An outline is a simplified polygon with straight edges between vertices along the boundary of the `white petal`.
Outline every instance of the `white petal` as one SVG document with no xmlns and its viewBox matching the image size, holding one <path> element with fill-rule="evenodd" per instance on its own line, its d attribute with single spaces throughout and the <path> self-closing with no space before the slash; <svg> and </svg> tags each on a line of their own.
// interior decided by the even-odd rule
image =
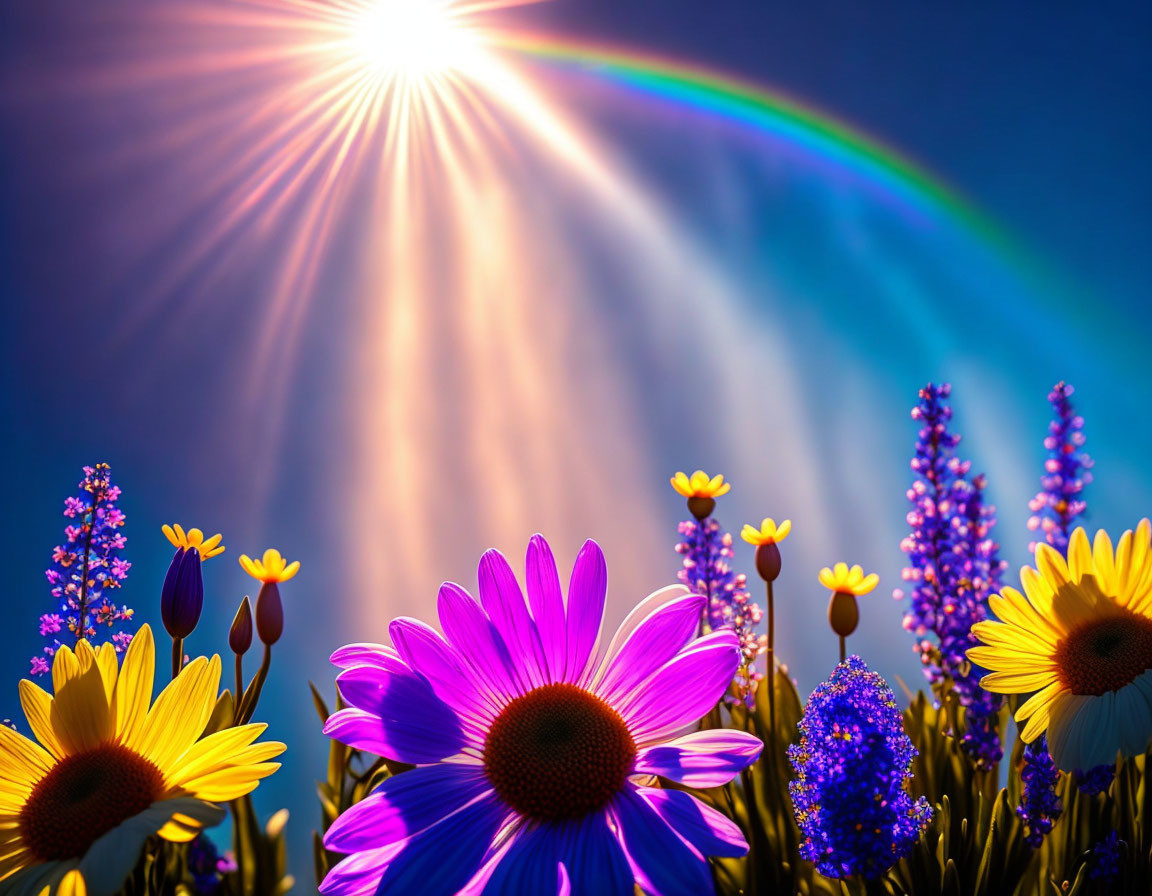
<svg viewBox="0 0 1152 896">
<path fill-rule="evenodd" d="M 224 812 L 220 807 L 190 797 L 159 801 L 127 820 L 95 841 L 89 848 L 80 863 L 80 869 L 86 883 L 88 896 L 112 896 L 120 890 L 135 866 L 146 840 L 165 826 L 175 813 L 217 823 L 222 819 Z"/>
<path fill-rule="evenodd" d="M 1130 684 L 1117 692 L 1117 701 L 1118 721 L 1121 733 L 1120 748 L 1125 756 L 1134 756 L 1144 752 L 1152 735 L 1152 701 L 1148 692 L 1152 689 L 1152 669 L 1144 673 Z M 1142 686 L 1140 680 L 1144 680 L 1147 684 Z"/>
<path fill-rule="evenodd" d="M 1072 743 L 1074 735 L 1078 735 L 1077 722 L 1079 714 L 1094 698 L 1082 695 L 1069 695 L 1066 699 L 1056 704 L 1052 711 L 1048 731 L 1048 743 L 1049 751 L 1056 765 L 1063 770 L 1068 771 L 1078 767 L 1075 763 L 1078 758 L 1075 754 L 1075 749 Z"/>
</svg>

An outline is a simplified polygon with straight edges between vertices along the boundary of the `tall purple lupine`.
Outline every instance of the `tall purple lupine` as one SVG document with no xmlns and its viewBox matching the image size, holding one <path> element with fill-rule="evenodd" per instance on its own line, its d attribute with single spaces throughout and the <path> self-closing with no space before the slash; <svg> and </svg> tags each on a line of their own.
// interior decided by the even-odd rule
<svg viewBox="0 0 1152 896">
<path fill-rule="evenodd" d="M 132 636 L 117 627 L 132 618 L 134 612 L 125 605 L 116 606 L 109 593 L 119 589 L 126 578 L 131 564 L 119 557 L 126 540 L 121 530 L 125 521 L 124 513 L 116 506 L 121 492 L 112 482 L 108 463 L 84 466 L 78 494 L 65 499 L 64 516 L 74 521 L 65 527 L 65 542 L 53 550 L 52 565 L 46 572 L 52 595 L 58 602 L 57 611 L 40 616 L 40 633 L 47 641 L 42 654 L 32 657 L 30 674 L 37 676 L 47 673 L 50 667 L 48 660 L 66 640 L 74 644 L 83 638 L 93 642 L 103 628 L 118 652 L 123 652 Z"/>
<path fill-rule="evenodd" d="M 1070 399 L 1075 389 L 1062 380 L 1054 386 L 1047 398 L 1054 412 L 1044 444 L 1048 454 L 1041 479 L 1041 489 L 1028 505 L 1033 514 L 1028 523 L 1029 530 L 1042 532 L 1044 540 L 1061 553 L 1066 553 L 1071 533 L 1087 507 L 1082 497 L 1083 487 L 1091 481 L 1092 460 L 1084 450 L 1083 418 L 1076 414 Z M 1039 835 L 1030 835 L 1029 843 L 1036 848 L 1061 810 L 1061 805 L 1054 792 L 1059 777 L 1049 756 L 1046 736 L 1042 735 L 1024 749 L 1023 787 L 1021 802 L 1016 811 L 1030 831 L 1040 831 Z M 1076 773 L 1079 789 L 1086 793 L 1101 793 L 1110 786 L 1115 772 L 1113 767 L 1101 766 Z M 1028 547 L 1034 554 L 1037 543 L 1033 541 Z"/>
<path fill-rule="evenodd" d="M 1003 697 L 986 692 L 979 684 L 980 672 L 966 660 L 966 651 L 977 643 L 970 631 L 973 624 L 988 617 L 988 597 L 998 588 L 1004 565 L 998 557 L 998 546 L 990 534 L 995 522 L 995 508 L 984 501 L 985 477 L 969 477 L 970 463 L 955 455 L 960 436 L 949 430 L 951 385 L 930 383 L 921 389 L 911 417 L 921 424 L 911 465 L 915 478 L 907 494 L 912 507 L 906 518 L 912 530 L 900 545 L 909 559 L 901 577 L 911 585 L 904 627 L 917 637 L 917 646 L 926 675 L 933 684 L 949 677 L 965 713 L 964 749 L 982 769 L 995 767 L 1002 755 L 997 723 Z M 898 589 L 893 595 L 901 600 L 906 594 Z"/>
<path fill-rule="evenodd" d="M 1048 397 L 1054 413 L 1044 445 L 1048 453 L 1041 482 L 1042 488 L 1028 505 L 1033 514 L 1028 523 L 1029 529 L 1040 532 L 1048 543 L 1062 554 L 1066 553 L 1070 535 L 1078 519 L 1085 511 L 1086 505 L 1081 496 L 1084 486 L 1091 482 L 1093 461 L 1084 450 L 1083 418 L 1076 414 L 1070 399 L 1074 391 L 1072 386 L 1062 381 L 1054 386 Z M 1035 543 L 1031 543 L 1030 550 L 1035 551 Z"/>
<path fill-rule="evenodd" d="M 978 475 L 968 480 L 958 480 L 954 487 L 956 513 L 952 521 L 958 575 L 955 581 L 955 597 L 945 603 L 945 614 L 951 624 L 943 625 L 938 633 L 941 654 L 948 658 L 964 657 L 968 648 L 977 643 L 971 632 L 972 624 L 989 616 L 989 596 L 999 591 L 1007 563 L 999 558 L 999 544 L 989 535 L 996 522 L 994 506 L 983 501 L 986 477 Z M 951 659 L 954 686 L 965 712 L 965 729 L 962 739 L 963 746 L 982 768 L 994 768 L 1000 760 L 1003 752 L 999 736 L 999 715 L 1004 702 L 1003 695 L 987 691 L 978 683 L 984 671 Z"/>
<path fill-rule="evenodd" d="M 746 586 L 746 576 L 733 570 L 729 562 L 734 558 L 732 535 L 723 529 L 715 518 L 709 516 L 701 520 L 687 520 L 679 523 L 678 530 L 683 539 L 674 548 L 684 559 L 677 578 L 692 591 L 707 597 L 706 618 L 712 631 L 728 625 L 735 629 L 741 644 L 740 684 L 749 700 L 763 674 L 755 669 L 755 661 L 765 647 L 765 637 L 756 633 L 756 628 L 764 617 L 760 605 L 752 600 Z"/>
</svg>

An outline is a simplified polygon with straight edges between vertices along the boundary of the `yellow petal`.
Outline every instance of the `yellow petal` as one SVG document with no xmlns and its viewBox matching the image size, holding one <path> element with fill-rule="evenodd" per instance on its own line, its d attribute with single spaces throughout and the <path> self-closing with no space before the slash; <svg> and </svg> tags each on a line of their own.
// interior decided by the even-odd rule
<svg viewBox="0 0 1152 896">
<path fill-rule="evenodd" d="M 84 879 L 79 870 L 74 869 L 67 872 L 60 882 L 56 890 L 56 896 L 87 896 L 87 889 Z"/>
<path fill-rule="evenodd" d="M 121 744 L 135 749 L 139 741 L 151 702 L 154 684 L 155 664 L 155 650 L 152 632 L 148 625 L 143 625 L 132 639 L 126 651 L 123 664 L 113 697 L 113 701 L 116 736 Z"/>
<path fill-rule="evenodd" d="M 999 595 L 991 596 L 989 604 L 992 613 L 999 619 L 1006 623 L 1031 632 L 1049 646 L 1054 648 L 1064 633 L 1053 626 L 1048 618 L 1040 614 L 1032 603 L 1022 594 L 1014 588 L 1003 587 Z"/>
<path fill-rule="evenodd" d="M 1015 717 L 1018 722 L 1028 719 L 1035 721 L 1038 715 L 1043 721 L 1042 731 L 1047 725 L 1048 711 L 1051 705 L 1066 689 L 1059 681 L 1055 681 L 1046 687 L 1034 694 L 1019 707 Z M 1033 739 L 1025 737 L 1026 742 Z"/>
<path fill-rule="evenodd" d="M 1062 585 L 1071 581 L 1071 575 L 1064 558 L 1053 548 L 1049 545 L 1042 543 L 1037 546 L 1035 555 L 1038 570 L 1055 590 Z"/>
<path fill-rule="evenodd" d="M 267 762 L 234 768 L 228 768 L 198 777 L 195 781 L 196 792 L 201 798 L 219 802 L 224 802 L 239 798 L 255 790 L 261 780 L 271 775 L 280 768 L 280 763 Z"/>
<path fill-rule="evenodd" d="M 1084 527 L 1077 527 L 1070 536 L 1068 547 L 1068 564 L 1072 581 L 1079 582 L 1083 577 L 1094 573 L 1092 551 Z"/>
<path fill-rule="evenodd" d="M 54 657 L 51 671 L 53 683 L 53 690 L 56 694 L 68 681 L 80 675 L 80 664 L 70 647 L 63 645 L 58 648 Z"/>
<path fill-rule="evenodd" d="M 294 561 L 284 568 L 279 577 L 281 582 L 285 582 L 293 578 L 298 572 L 300 568 L 300 561 Z"/>
<path fill-rule="evenodd" d="M 139 740 L 141 754 L 152 761 L 166 777 L 174 770 L 174 762 L 182 756 L 202 734 L 216 702 L 221 669 L 219 656 L 214 656 L 210 661 L 200 656 L 183 669 L 175 680 L 164 689 L 149 712 L 142 735 Z"/>
<path fill-rule="evenodd" d="M 981 685 L 987 690 L 999 693 L 1016 694 L 1021 694 L 1033 692 L 1049 685 L 1053 680 L 1056 674 L 1055 666 L 1049 669 L 1039 669 L 1027 671 L 993 672 L 981 678 Z"/>
<path fill-rule="evenodd" d="M 877 585 L 879 581 L 879 576 L 873 573 L 864 578 L 855 588 L 855 593 L 861 596 L 870 593 Z"/>
<path fill-rule="evenodd" d="M 830 590 L 835 590 L 836 584 L 836 580 L 832 570 L 828 568 L 822 568 L 818 576 L 820 584 L 821 584 Z"/>
<path fill-rule="evenodd" d="M 1092 555 L 1095 574 L 1103 590 L 1108 594 L 1116 595 L 1118 590 L 1118 579 L 1112 542 L 1105 530 L 1101 529 L 1095 533 Z"/>
<path fill-rule="evenodd" d="M 22 680 L 18 683 L 21 705 L 30 727 L 35 736 L 48 752 L 58 759 L 62 758 L 67 754 L 57 739 L 51 723 L 51 713 L 52 697 L 45 691 L 30 681 Z"/>
<path fill-rule="evenodd" d="M 96 663 L 99 668 L 104 685 L 106 697 L 110 706 L 118 675 L 118 659 L 114 645 L 110 643 L 104 643 L 96 652 Z"/>
<path fill-rule="evenodd" d="M 87 669 L 70 678 L 56 689 L 50 712 L 50 720 L 61 747 L 70 754 L 93 748 L 109 741 L 114 737 L 113 718 L 101 670 L 95 659 L 95 655 L 84 640 L 78 644 L 77 667 L 86 662 Z M 59 659 L 53 669 L 60 664 Z"/>
<path fill-rule="evenodd" d="M 53 757 L 40 746 L 17 732 L 4 725 L 0 725 L 0 768 L 3 772 L 0 776 L 4 781 L 5 792 L 23 792 L 30 791 L 32 785 L 47 773 L 54 765 Z"/>
<path fill-rule="evenodd" d="M 783 540 L 787 537 L 791 530 L 792 524 L 790 519 L 783 521 L 777 529 L 776 531 L 775 540 L 778 542 Z"/>
</svg>

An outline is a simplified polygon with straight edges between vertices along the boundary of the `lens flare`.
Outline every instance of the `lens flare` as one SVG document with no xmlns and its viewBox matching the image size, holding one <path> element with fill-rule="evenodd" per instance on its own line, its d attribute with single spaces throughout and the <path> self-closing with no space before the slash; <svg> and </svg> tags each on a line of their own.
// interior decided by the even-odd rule
<svg viewBox="0 0 1152 896">
<path fill-rule="evenodd" d="M 768 267 L 751 288 L 713 243 L 745 223 L 734 218 L 709 234 L 693 228 L 682 204 L 660 201 L 659 172 L 633 163 L 617 130 L 651 126 L 664 105 L 706 134 L 723 119 L 756 136 L 757 167 L 768 160 L 790 178 L 841 172 L 819 214 L 861 188 L 913 208 L 912 227 L 972 232 L 974 221 L 940 184 L 865 137 L 781 96 L 658 61 L 517 32 L 512 0 L 169 0 L 106 0 L 121 11 L 106 40 L 118 41 L 84 84 L 111 108 L 132 108 L 140 129 L 117 140 L 100 164 L 160 175 L 124 195 L 123 245 L 171 248 L 132 293 L 147 298 L 129 316 L 141 331 L 162 316 L 180 324 L 226 311 L 251 323 L 240 340 L 252 366 L 228 365 L 236 423 L 218 431 L 254 433 L 266 458 L 253 464 L 252 505 L 269 496 L 281 453 L 330 435 L 337 461 L 324 471 L 325 519 L 351 586 L 364 595 L 358 615 L 367 627 L 423 607 L 442 576 L 467 577 L 472 558 L 489 545 L 513 551 L 532 530 L 573 545 L 590 536 L 633 553 L 633 564 L 618 564 L 614 594 L 646 593 L 668 550 L 656 526 L 667 491 L 651 467 L 707 463 L 723 445 L 723 471 L 752 482 L 768 466 L 788 473 L 777 504 L 814 519 L 836 519 L 836 505 L 823 470 L 810 457 L 820 443 L 822 402 L 799 372 L 806 354 L 790 345 L 782 320 L 807 297 L 775 292 Z M 917 339 L 952 332 L 933 317 L 904 262 L 885 266 L 860 250 L 860 276 L 887 275 L 877 290 L 893 318 L 915 320 Z M 294 424 L 289 396 L 324 407 L 323 423 L 282 438 Z M 237 274 L 252 278 L 240 311 L 211 305 L 216 290 L 235 298 Z M 770 237 L 800 259 L 807 250 L 802 229 L 792 244 Z M 758 385 L 771 383 L 771 407 L 759 409 Z M 297 462 L 317 460 L 302 447 Z"/>
<path fill-rule="evenodd" d="M 465 65 L 468 57 L 478 50 L 475 35 L 453 10 L 452 4 L 433 0 L 379 0 L 364 7 L 350 22 L 349 49 L 376 75 L 383 78 L 417 78 L 446 73 L 455 67 Z"/>
</svg>

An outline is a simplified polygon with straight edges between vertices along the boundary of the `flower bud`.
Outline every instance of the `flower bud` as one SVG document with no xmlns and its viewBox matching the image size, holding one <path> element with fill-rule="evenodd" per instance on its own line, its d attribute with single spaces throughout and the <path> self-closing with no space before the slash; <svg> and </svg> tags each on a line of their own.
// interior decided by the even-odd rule
<svg viewBox="0 0 1152 896">
<path fill-rule="evenodd" d="M 235 616 L 229 632 L 229 647 L 235 655 L 244 655 L 251 646 L 253 635 L 253 621 L 251 605 L 249 598 L 245 596 Z"/>
<path fill-rule="evenodd" d="M 162 589 L 161 608 L 163 622 L 167 631 L 173 639 L 187 638 L 196 627 L 202 610 L 204 594 L 200 554 L 195 548 L 178 548 L 171 563 Z"/>
<path fill-rule="evenodd" d="M 850 593 L 837 591 L 833 592 L 829 606 L 828 613 L 829 621 L 834 632 L 841 637 L 847 637 L 855 631 L 859 621 L 859 614 L 856 596 Z"/>
<path fill-rule="evenodd" d="M 690 512 L 697 520 L 701 522 L 711 516 L 715 508 L 716 502 L 713 497 L 692 496 L 687 499 L 687 506 Z"/>
<path fill-rule="evenodd" d="M 282 603 L 278 585 L 275 581 L 263 583 L 257 598 L 255 614 L 256 630 L 262 642 L 269 646 L 275 644 L 282 635 L 284 619 Z"/>
<path fill-rule="evenodd" d="M 781 569 L 781 555 L 777 545 L 774 541 L 758 545 L 755 554 L 755 563 L 758 574 L 765 582 L 772 582 L 779 576 Z"/>
</svg>

